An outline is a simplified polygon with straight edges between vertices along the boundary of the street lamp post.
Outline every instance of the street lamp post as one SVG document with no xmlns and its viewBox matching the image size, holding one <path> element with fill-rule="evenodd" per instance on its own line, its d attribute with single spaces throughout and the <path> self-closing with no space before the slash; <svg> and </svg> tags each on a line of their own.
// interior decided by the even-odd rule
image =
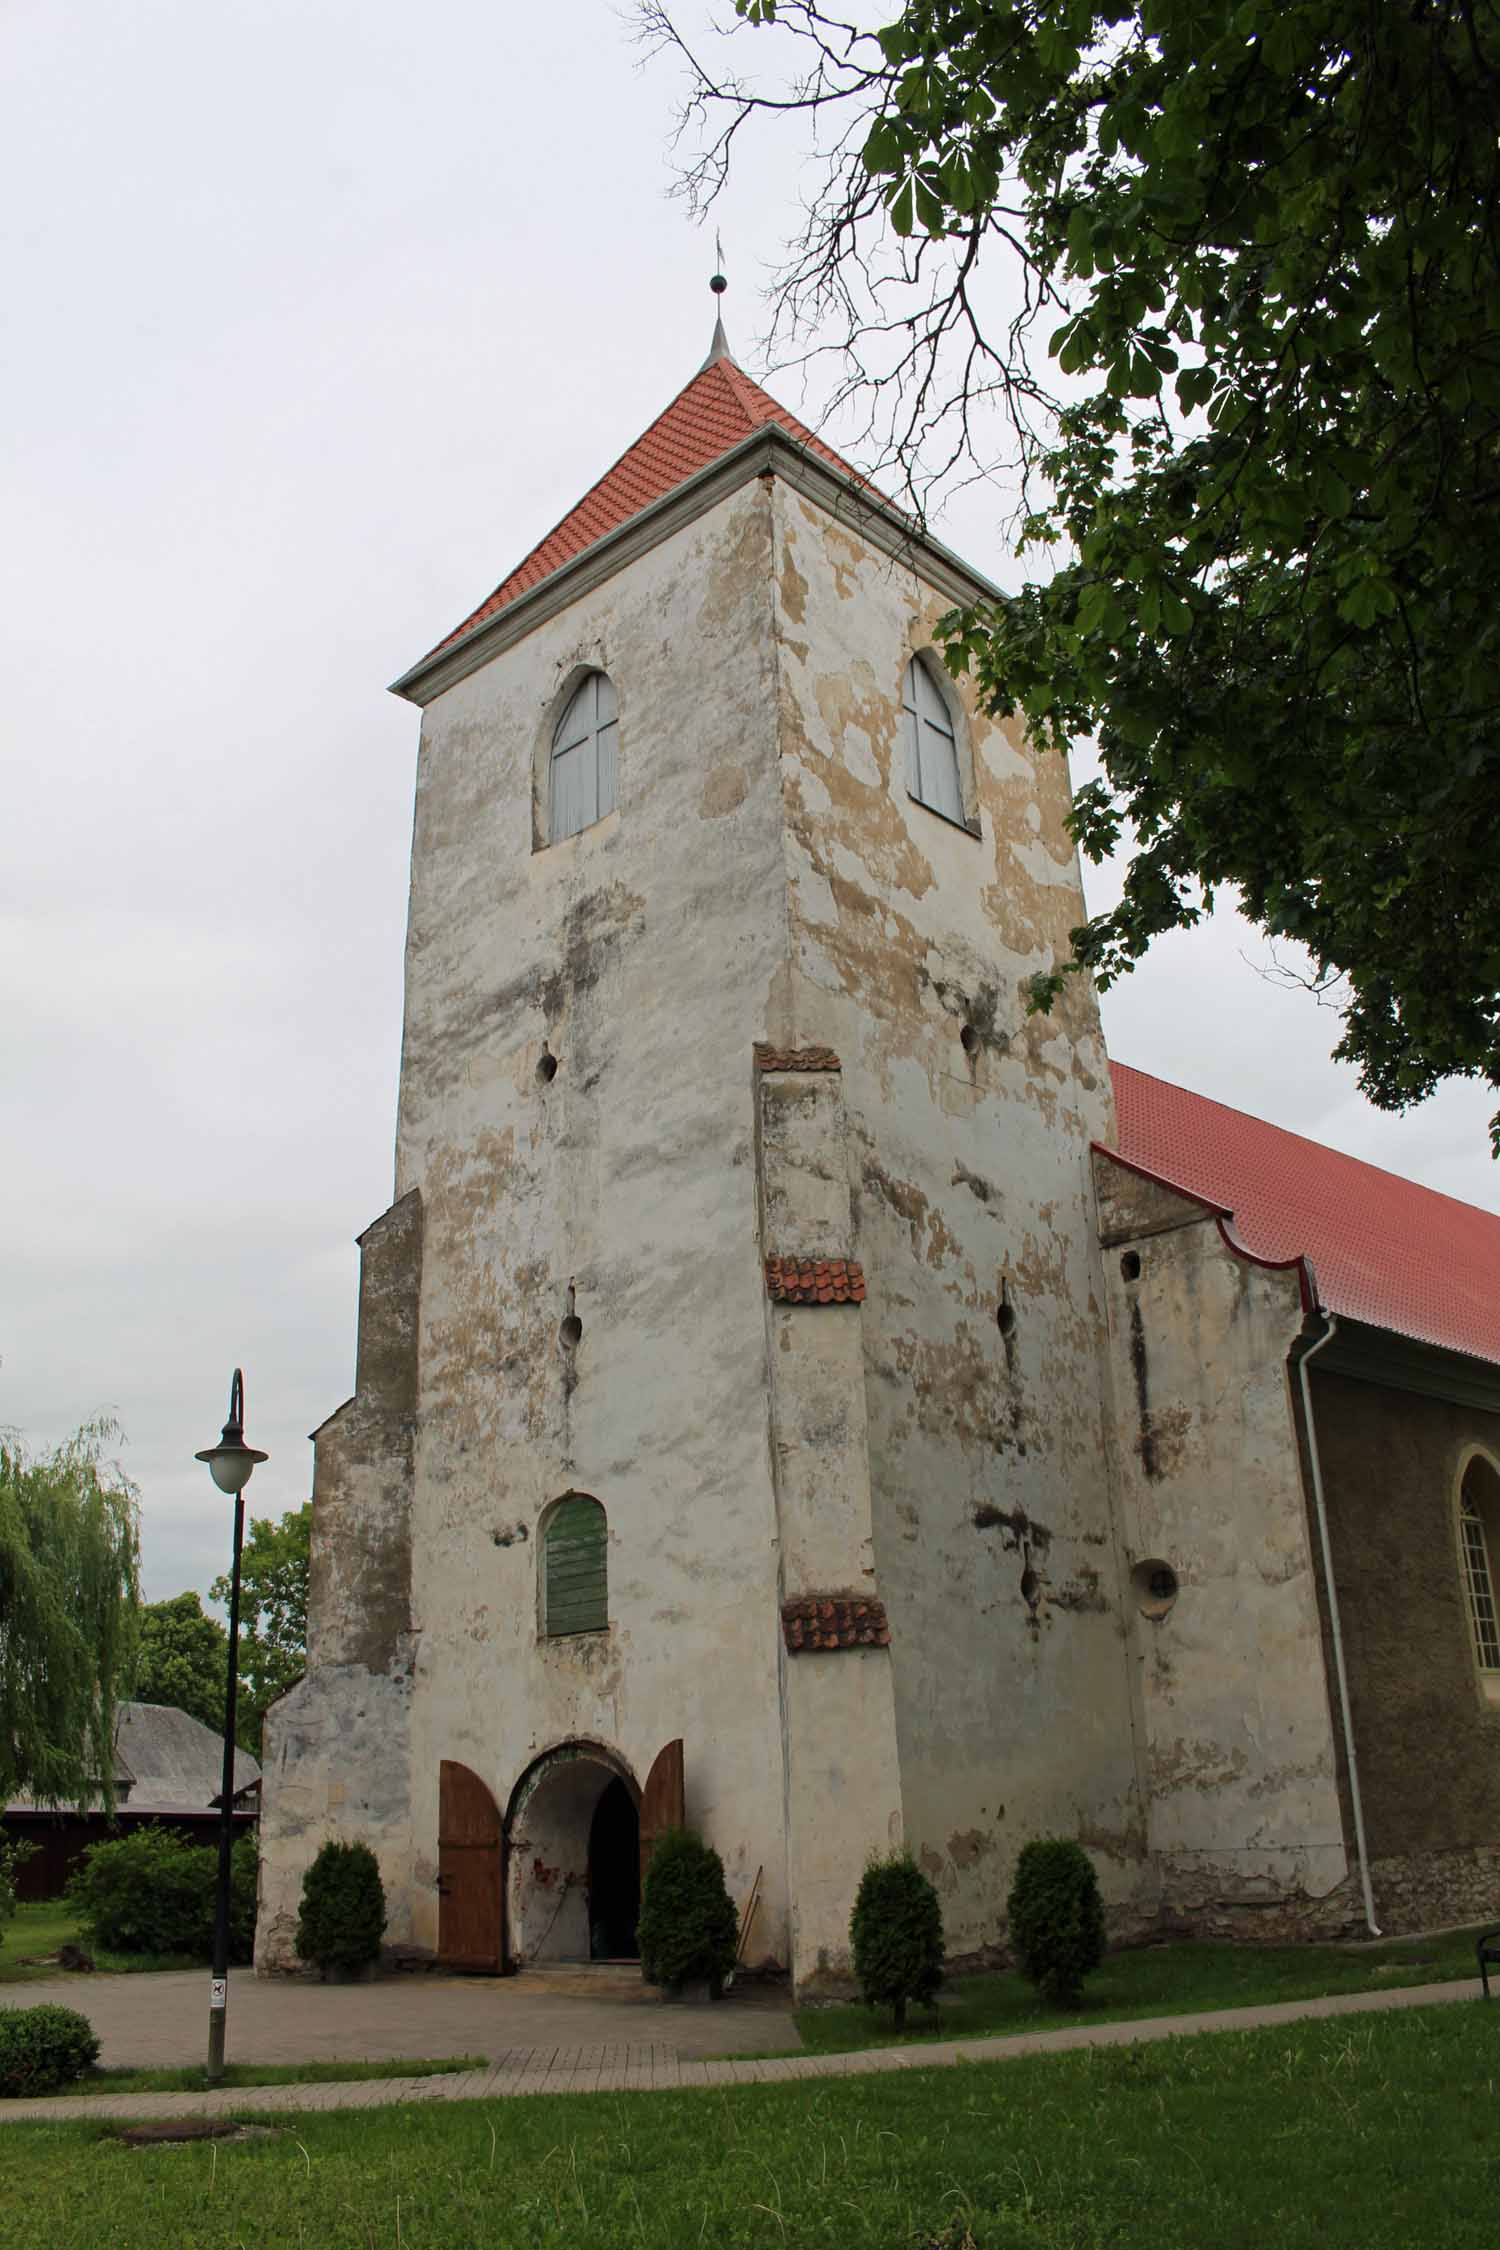
<svg viewBox="0 0 1500 2250">
<path fill-rule="evenodd" d="M 220 1828 L 213 1951 L 207 2080 L 211 2084 L 221 2083 L 224 2073 L 230 1912 L 240 1585 L 244 1513 L 244 1489 L 256 1465 L 269 1457 L 243 1443 L 244 1389 L 241 1369 L 233 1372 L 228 1416 L 219 1443 L 194 1455 L 209 1466 L 215 1485 L 235 1500 Z"/>
</svg>

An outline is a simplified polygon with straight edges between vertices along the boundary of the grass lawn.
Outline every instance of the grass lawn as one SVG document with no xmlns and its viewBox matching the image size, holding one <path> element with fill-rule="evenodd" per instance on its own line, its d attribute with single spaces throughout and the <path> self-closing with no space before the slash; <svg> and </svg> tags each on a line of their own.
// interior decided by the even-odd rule
<svg viewBox="0 0 1500 2250">
<path fill-rule="evenodd" d="M 1088 2022 L 1142 2018 L 1474 1977 L 1477 1985 L 1474 1932 L 1353 1949 L 1329 1946 L 1272 1948 L 1203 1943 L 1156 1946 L 1114 1953 L 1087 1981 L 1083 2008 L 1072 2012 L 1053 2011 L 1040 2003 L 1033 1987 L 1019 1975 L 1002 1973 L 955 1979 L 944 1989 L 937 2012 L 913 2011 L 904 2034 L 893 2032 L 890 2013 L 857 2005 L 805 2008 L 794 2014 L 804 2051 L 830 2053 L 927 2040 L 1000 2035 Z"/>
<path fill-rule="evenodd" d="M 202 1965 L 197 1955 L 162 1956 L 109 1953 L 95 1948 L 81 1935 L 75 1911 L 65 1899 L 19 1905 L 13 1918 L 0 1925 L 0 1984 L 17 1983 L 57 1976 L 60 1972 L 44 1959 L 66 1943 L 80 1944 L 91 1955 L 99 1972 L 114 1973 L 190 1968 Z M 28 1965 L 27 1956 L 37 1957 L 38 1965 Z"/>
<path fill-rule="evenodd" d="M 938 2243 L 995 2250 L 1483 2250 L 1495 2243 L 1500 2175 L 1500 2110 L 1492 2090 L 1500 2053 L 1500 2010 L 1476 2003 L 992 2064 L 723 2091 L 434 2104 L 296 2117 L 274 2138 L 131 2151 L 96 2124 L 0 2124 L 0 2203 L 8 2239 L 58 2250 L 314 2245 L 320 2250 L 465 2250 L 471 2245 L 661 2250 L 697 2245 L 899 2250 Z"/>
<path fill-rule="evenodd" d="M 486 2068 L 487 2057 L 467 2055 L 444 2058 L 413 2060 L 409 2058 L 303 2062 L 299 2064 L 229 2064 L 221 2083 L 231 2088 L 312 2083 L 340 2083 L 378 2078 L 403 2079 Z M 95 2069 L 51 2098 L 129 2093 L 207 2091 L 205 2071 L 200 2067 Z"/>
</svg>

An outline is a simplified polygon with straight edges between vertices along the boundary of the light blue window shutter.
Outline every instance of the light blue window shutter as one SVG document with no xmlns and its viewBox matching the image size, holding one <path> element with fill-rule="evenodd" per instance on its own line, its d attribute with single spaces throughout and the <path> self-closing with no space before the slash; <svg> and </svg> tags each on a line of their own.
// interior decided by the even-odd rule
<svg viewBox="0 0 1500 2250">
<path fill-rule="evenodd" d="M 548 1637 L 601 1630 L 608 1624 L 607 1587 L 607 1520 L 604 1508 L 596 1501 L 581 1495 L 562 1500 L 549 1518 L 544 1540 L 544 1630 Z"/>
<path fill-rule="evenodd" d="M 908 723 L 915 738 L 919 781 L 913 793 L 932 809 L 962 826 L 966 821 L 958 765 L 958 755 L 953 722 L 943 696 L 925 664 L 914 658 L 908 669 L 907 692 Z"/>
<path fill-rule="evenodd" d="M 613 683 L 606 674 L 597 674 L 597 753 L 596 818 L 602 818 L 617 807 L 617 746 L 618 732 L 617 699 Z"/>
<path fill-rule="evenodd" d="M 573 696 L 555 730 L 551 760 L 549 839 L 555 841 L 579 832 L 615 808 L 617 793 L 617 701 L 613 684 L 604 673 L 589 673 Z"/>
<path fill-rule="evenodd" d="M 920 756 L 920 737 L 916 697 L 917 693 L 916 678 L 918 668 L 914 659 L 907 667 L 904 679 L 904 701 L 902 727 L 905 748 L 908 792 L 920 801 L 923 797 Z"/>
</svg>

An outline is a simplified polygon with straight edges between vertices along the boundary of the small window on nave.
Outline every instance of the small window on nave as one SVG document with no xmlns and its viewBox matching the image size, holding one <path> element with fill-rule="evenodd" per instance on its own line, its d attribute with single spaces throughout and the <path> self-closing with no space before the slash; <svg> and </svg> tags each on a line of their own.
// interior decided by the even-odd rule
<svg viewBox="0 0 1500 2250">
<path fill-rule="evenodd" d="M 541 1545 L 542 1589 L 542 1629 L 545 1636 L 553 1637 L 607 1630 L 608 1623 L 607 1556 L 607 1512 L 597 1500 L 583 1494 L 570 1494 L 558 1502 L 546 1520 Z"/>
<path fill-rule="evenodd" d="M 617 695 L 608 674 L 595 670 L 586 675 L 568 703 L 555 729 L 550 760 L 548 838 L 553 843 L 584 830 L 617 808 Z"/>
<path fill-rule="evenodd" d="M 962 748 L 953 714 L 926 656 L 918 655 L 911 658 L 905 672 L 903 726 L 906 748 L 908 791 L 913 798 L 957 825 L 972 830 L 964 800 L 962 776 Z"/>
<path fill-rule="evenodd" d="M 1485 1458 L 1477 1456 L 1469 1463 L 1461 1486 L 1459 1528 L 1464 1584 L 1474 1656 L 1487 1697 L 1500 1701 L 1500 1613 L 1496 1600 L 1495 1562 L 1500 1558 L 1500 1474 Z"/>
</svg>

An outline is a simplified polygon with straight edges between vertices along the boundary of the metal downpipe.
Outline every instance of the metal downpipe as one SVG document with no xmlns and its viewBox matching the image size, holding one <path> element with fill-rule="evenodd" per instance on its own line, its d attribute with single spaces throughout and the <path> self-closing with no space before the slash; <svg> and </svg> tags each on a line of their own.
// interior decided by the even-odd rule
<svg viewBox="0 0 1500 2250">
<path fill-rule="evenodd" d="M 1322 1471 L 1308 1375 L 1309 1362 L 1332 1341 L 1337 1332 L 1337 1319 L 1326 1312 L 1327 1329 L 1299 1358 L 1298 1374 L 1327 1600 L 1363 1906 L 1367 1928 L 1377 1939 L 1384 1934 L 1376 1923 L 1338 1599 L 1334 1576 Z"/>
</svg>

